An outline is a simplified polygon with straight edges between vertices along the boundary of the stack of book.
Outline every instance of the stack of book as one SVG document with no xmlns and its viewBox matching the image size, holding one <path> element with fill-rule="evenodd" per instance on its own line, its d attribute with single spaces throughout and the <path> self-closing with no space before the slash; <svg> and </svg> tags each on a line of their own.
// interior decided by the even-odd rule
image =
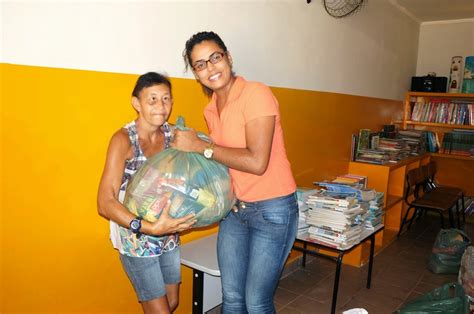
<svg viewBox="0 0 474 314">
<path fill-rule="evenodd" d="M 367 202 L 368 209 L 364 218 L 365 224 L 363 228 L 373 230 L 377 228 L 377 227 L 383 224 L 383 220 L 384 212 L 383 210 L 384 206 L 384 192 L 377 192 L 375 198 Z"/>
<path fill-rule="evenodd" d="M 298 233 L 298 234 L 302 234 L 307 233 L 310 226 L 306 223 L 306 212 L 308 211 L 309 207 L 307 203 L 308 197 L 310 195 L 317 193 L 317 190 L 313 189 L 298 187 L 296 191 L 298 204 L 299 208 Z"/>
<path fill-rule="evenodd" d="M 433 132 L 424 131 L 420 130 L 409 129 L 405 130 L 398 130 L 398 138 L 404 141 L 409 149 L 409 154 L 415 156 L 425 153 L 427 149 L 427 145 L 427 141 L 431 140 L 430 136 L 434 136 Z M 431 146 L 428 149 L 430 151 L 435 152 L 435 147 L 430 150 Z M 435 146 L 435 143 L 432 144 Z"/>
<path fill-rule="evenodd" d="M 391 159 L 391 154 L 388 152 L 381 150 L 377 149 L 358 149 L 355 161 L 370 163 L 377 164 L 383 164 L 387 162 Z"/>
<path fill-rule="evenodd" d="M 399 138 L 393 139 L 385 138 L 381 138 L 380 141 L 379 145 L 379 149 L 389 153 L 390 155 L 390 160 L 395 161 L 396 161 L 400 160 L 409 156 L 411 150 L 409 146 L 405 140 Z"/>
<path fill-rule="evenodd" d="M 355 195 L 359 204 L 365 213 L 362 217 L 365 223 L 363 228 L 372 230 L 378 226 L 383 224 L 384 209 L 384 193 L 375 191 L 374 189 L 368 189 L 366 186 L 368 177 L 350 174 L 345 174 L 347 175 L 338 176 L 332 181 L 315 182 L 314 184 L 324 188 L 328 191 L 335 193 L 342 193 Z M 357 183 L 343 183 L 344 179 L 342 178 L 351 178 L 349 177 L 359 178 Z"/>
<path fill-rule="evenodd" d="M 365 188 L 367 187 L 367 176 L 364 176 L 352 174 L 345 174 L 343 175 L 337 175 L 335 179 L 330 182 L 334 183 L 338 183 L 343 184 L 357 186 L 355 185 L 361 186 Z"/>
<path fill-rule="evenodd" d="M 369 129 L 361 129 L 357 141 L 357 146 L 351 148 L 355 151 L 351 155 L 351 160 L 362 162 L 377 164 L 383 164 L 390 161 L 397 161 L 407 157 L 410 155 L 416 155 L 422 152 L 425 146 L 423 143 L 424 139 L 414 138 L 414 134 L 410 134 L 409 140 L 407 135 L 403 138 L 390 138 L 380 137 L 380 133 L 374 133 Z M 416 134 L 418 138 L 420 136 Z"/>
<path fill-rule="evenodd" d="M 353 194 L 357 198 L 359 202 L 362 201 L 370 201 L 376 197 L 376 190 L 366 188 L 363 184 L 359 183 L 352 184 L 348 184 L 340 183 L 332 181 L 323 181 L 321 182 L 314 182 L 314 184 L 324 188 L 328 191 L 336 193 L 340 193 Z"/>
<path fill-rule="evenodd" d="M 320 190 L 309 196 L 307 202 L 309 209 L 306 213 L 306 221 L 310 226 L 308 232 L 310 238 L 315 242 L 339 249 L 346 249 L 360 242 L 360 236 L 362 232 L 363 224 L 362 215 L 364 214 L 364 210 L 358 202 L 355 194 L 349 193 L 338 193 L 324 190 Z"/>
</svg>

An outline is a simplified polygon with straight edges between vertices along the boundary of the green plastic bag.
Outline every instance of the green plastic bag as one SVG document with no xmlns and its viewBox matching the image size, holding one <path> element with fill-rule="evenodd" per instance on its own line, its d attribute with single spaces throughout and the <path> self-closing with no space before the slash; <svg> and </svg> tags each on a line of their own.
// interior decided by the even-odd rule
<svg viewBox="0 0 474 314">
<path fill-rule="evenodd" d="M 207 226 L 220 221 L 228 214 L 235 201 L 233 190 L 227 167 L 213 160 L 208 160 L 202 154 L 185 152 L 169 148 L 149 158 L 135 174 L 128 185 L 124 202 L 129 211 L 152 223 L 157 220 L 165 207 L 169 206 L 170 217 L 179 218 L 194 212 L 197 221 L 193 227 Z M 176 124 L 176 128 L 185 130 L 184 121 L 180 116 Z M 201 133 L 197 133 L 200 138 L 209 141 L 208 137 Z"/>
<path fill-rule="evenodd" d="M 469 306 L 467 297 L 464 293 L 462 286 L 456 283 L 448 283 L 416 299 L 405 305 L 394 313 L 400 314 L 412 314 L 435 313 L 460 314 L 469 314 Z"/>
<path fill-rule="evenodd" d="M 470 240 L 466 233 L 458 229 L 451 228 L 453 229 L 441 229 L 436 238 L 432 251 L 432 253 L 429 258 L 428 267 L 432 272 L 439 274 L 457 274 L 459 270 L 462 256 L 465 250 L 470 245 Z"/>
</svg>

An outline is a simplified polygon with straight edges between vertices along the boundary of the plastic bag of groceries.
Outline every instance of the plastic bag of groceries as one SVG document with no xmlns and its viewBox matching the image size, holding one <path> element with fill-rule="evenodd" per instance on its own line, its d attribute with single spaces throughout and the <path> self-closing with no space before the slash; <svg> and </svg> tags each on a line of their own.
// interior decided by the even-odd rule
<svg viewBox="0 0 474 314">
<path fill-rule="evenodd" d="M 124 204 L 130 211 L 148 221 L 152 222 L 158 219 L 164 207 L 170 202 L 170 217 L 179 218 L 191 213 L 195 213 L 197 221 L 193 227 L 200 227 L 209 225 L 219 221 L 227 215 L 234 203 L 235 199 L 227 167 L 215 161 L 206 159 L 202 154 L 184 152 L 169 148 L 149 158 L 135 174 L 129 183 L 127 189 Z M 179 117 L 176 124 L 176 128 L 185 130 L 183 118 Z M 208 137 L 202 133 L 198 133 L 199 138 L 209 141 Z"/>
<path fill-rule="evenodd" d="M 461 264 L 458 276 L 458 281 L 463 286 L 466 295 L 468 295 L 472 303 L 474 300 L 474 246 L 469 246 L 464 252 L 461 260 Z"/>
<path fill-rule="evenodd" d="M 439 274 L 457 274 L 459 270 L 462 257 L 465 250 L 470 244 L 470 239 L 466 233 L 458 229 L 452 228 L 450 229 L 441 229 L 438 234 L 432 249 L 432 253 L 429 258 L 428 267 L 432 272 Z"/>
</svg>

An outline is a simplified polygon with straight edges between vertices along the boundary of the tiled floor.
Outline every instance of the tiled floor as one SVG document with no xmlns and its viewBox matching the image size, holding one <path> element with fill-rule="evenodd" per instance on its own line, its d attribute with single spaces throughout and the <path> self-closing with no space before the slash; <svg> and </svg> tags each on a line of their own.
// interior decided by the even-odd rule
<svg viewBox="0 0 474 314">
<path fill-rule="evenodd" d="M 375 256 L 371 289 L 366 289 L 367 266 L 360 268 L 343 265 L 341 273 L 337 307 L 337 313 L 341 313 L 345 310 L 353 308 L 364 308 L 370 313 L 380 314 L 393 312 L 406 302 L 415 298 L 445 283 L 457 280 L 457 275 L 438 275 L 431 272 L 427 269 L 427 261 L 436 236 L 439 230 L 439 218 L 425 214 L 422 220 L 414 224 L 411 229 Z M 306 268 L 298 267 L 288 275 L 281 279 L 274 299 L 278 314 L 330 313 L 331 302 L 335 268 L 335 263 L 326 259 L 318 258 L 307 262 Z M 474 240 L 474 225 L 466 224 L 465 230 Z M 220 309 L 216 308 L 208 313 L 216 314 L 220 313 Z"/>
</svg>

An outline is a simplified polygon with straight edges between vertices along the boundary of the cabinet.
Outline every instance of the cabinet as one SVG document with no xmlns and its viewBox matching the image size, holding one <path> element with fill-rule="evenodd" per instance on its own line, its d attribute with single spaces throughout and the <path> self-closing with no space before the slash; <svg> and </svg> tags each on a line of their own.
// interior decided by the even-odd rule
<svg viewBox="0 0 474 314">
<path fill-rule="evenodd" d="M 384 193 L 384 211 L 385 209 L 384 221 L 385 229 L 376 235 L 375 250 L 376 252 L 395 240 L 399 230 L 403 216 L 407 210 L 407 206 L 404 201 L 405 181 L 406 173 L 410 170 L 429 163 L 431 156 L 428 154 L 407 158 L 396 163 L 388 163 L 381 165 L 372 164 L 357 162 L 349 162 L 349 173 L 368 176 L 368 187 Z M 364 263 L 368 260 L 369 252 L 368 244 L 361 244 L 355 251 L 350 253 L 347 260 L 343 262 L 353 265 L 360 265 Z"/>
</svg>

